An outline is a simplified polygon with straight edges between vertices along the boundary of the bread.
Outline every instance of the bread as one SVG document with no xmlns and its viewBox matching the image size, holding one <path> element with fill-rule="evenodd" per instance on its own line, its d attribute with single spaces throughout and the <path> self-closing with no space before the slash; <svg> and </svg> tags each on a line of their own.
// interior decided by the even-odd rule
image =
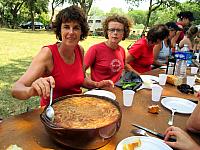
<svg viewBox="0 0 200 150">
<path fill-rule="evenodd" d="M 167 78 L 167 83 L 177 86 L 182 84 L 182 79 L 174 75 L 168 75 Z"/>
<path fill-rule="evenodd" d="M 134 150 L 136 148 L 141 146 L 141 140 L 140 139 L 136 139 L 133 143 L 124 144 L 123 146 L 123 150 Z"/>
<path fill-rule="evenodd" d="M 200 78 L 198 77 L 196 77 L 196 82 L 200 83 Z"/>
<path fill-rule="evenodd" d="M 148 107 L 148 112 L 155 114 L 155 113 L 159 113 L 160 109 L 158 105 L 152 105 Z"/>
</svg>

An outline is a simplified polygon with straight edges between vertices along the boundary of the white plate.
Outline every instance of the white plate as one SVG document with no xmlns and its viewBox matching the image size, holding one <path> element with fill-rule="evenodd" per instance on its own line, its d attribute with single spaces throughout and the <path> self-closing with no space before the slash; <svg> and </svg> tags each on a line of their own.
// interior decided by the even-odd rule
<svg viewBox="0 0 200 150">
<path fill-rule="evenodd" d="M 160 66 L 162 67 L 158 67 L 161 69 L 167 69 L 167 66 Z"/>
<path fill-rule="evenodd" d="M 109 91 L 103 90 L 91 90 L 84 93 L 85 94 L 93 95 L 104 96 L 110 98 L 114 100 L 116 100 L 116 98 L 115 94 Z"/>
<path fill-rule="evenodd" d="M 158 82 L 159 82 L 159 77 L 150 75 L 140 75 L 140 76 L 144 82 L 147 81 L 149 81 L 153 83 Z"/>
<path fill-rule="evenodd" d="M 159 78 L 157 76 L 147 75 L 140 75 L 141 79 L 142 77 L 143 82 L 142 86 L 137 90 L 146 89 L 151 89 L 153 84 L 157 82 L 159 82 Z"/>
<path fill-rule="evenodd" d="M 167 98 L 163 98 L 161 101 L 161 104 L 165 107 L 171 110 L 173 109 L 171 108 L 175 108 L 176 110 L 176 112 L 186 114 L 191 114 L 196 106 L 196 104 L 186 99 L 175 97 L 165 97 Z"/>
<path fill-rule="evenodd" d="M 174 150 L 171 148 L 161 140 L 157 138 L 152 137 L 140 136 L 131 136 L 133 137 L 129 137 L 122 140 L 117 146 L 116 150 L 123 150 L 123 145 L 126 144 L 131 143 L 138 139 L 142 140 L 141 141 L 141 146 L 136 148 L 136 150 Z"/>
<path fill-rule="evenodd" d="M 200 89 L 200 85 L 194 85 L 193 87 L 196 92 L 198 92 Z"/>
</svg>

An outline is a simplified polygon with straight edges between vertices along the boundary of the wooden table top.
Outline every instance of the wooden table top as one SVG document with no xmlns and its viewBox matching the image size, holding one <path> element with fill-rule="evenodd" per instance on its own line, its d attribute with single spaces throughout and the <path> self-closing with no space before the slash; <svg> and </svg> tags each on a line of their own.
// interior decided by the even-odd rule
<svg viewBox="0 0 200 150">
<path fill-rule="evenodd" d="M 25 150 L 45 150 L 49 149 L 62 150 L 67 149 L 62 147 L 53 141 L 49 136 L 40 120 L 40 116 L 39 116 L 43 109 L 41 108 L 33 111 L 11 117 L 3 120 L 3 121 L 0 125 L 0 149 L 2 150 L 6 149 L 9 145 L 13 144 L 17 145 Z M 98 150 L 114 150 L 120 141 L 125 138 L 134 135 L 130 131 L 135 128 L 130 123 L 135 123 L 158 132 L 163 133 L 168 126 L 167 122 L 172 112 L 165 108 L 159 103 L 161 110 L 159 114 L 154 114 L 148 113 L 148 106 L 151 100 L 151 90 L 147 89 L 143 89 L 136 92 L 134 98 L 132 107 L 127 107 L 123 106 L 122 97 L 122 90 L 116 87 L 112 91 L 116 96 L 121 108 L 122 112 L 122 121 L 120 129 L 116 135 L 112 139 L 108 144 Z M 175 86 L 167 84 L 163 87 L 163 91 L 162 95 L 169 96 L 174 96 L 183 98 L 187 98 L 197 100 L 196 96 L 189 94 L 191 95 L 184 94 L 178 91 Z M 174 120 L 174 126 L 177 126 L 185 130 L 185 125 L 189 115 L 182 114 L 176 113 Z M 200 139 L 198 134 L 189 133 L 196 142 L 200 144 Z M 156 71 L 149 72 L 149 74 L 156 75 L 158 74 L 158 70 Z M 159 72 L 163 72 L 160 69 Z"/>
</svg>

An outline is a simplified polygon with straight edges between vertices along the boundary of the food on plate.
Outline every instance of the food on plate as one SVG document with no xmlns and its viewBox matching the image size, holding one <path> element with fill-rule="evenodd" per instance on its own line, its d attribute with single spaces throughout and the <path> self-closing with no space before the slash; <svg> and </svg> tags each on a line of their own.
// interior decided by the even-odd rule
<svg viewBox="0 0 200 150">
<path fill-rule="evenodd" d="M 152 105 L 148 107 L 148 112 L 155 114 L 155 113 L 159 113 L 160 109 L 158 105 Z"/>
<path fill-rule="evenodd" d="M 22 148 L 17 146 L 18 145 L 11 145 L 5 150 L 24 150 Z"/>
<path fill-rule="evenodd" d="M 182 84 L 182 79 L 174 75 L 168 75 L 167 78 L 167 83 L 177 86 Z"/>
<path fill-rule="evenodd" d="M 55 112 L 55 117 L 54 122 L 57 126 L 58 127 L 68 128 L 79 129 L 86 129 L 97 128 L 105 126 L 114 122 L 120 117 L 120 112 L 118 108 L 111 102 L 97 97 L 72 97 L 65 100 L 59 101 L 55 103 L 52 105 Z"/>
<path fill-rule="evenodd" d="M 141 140 L 140 139 L 136 139 L 134 142 L 126 144 L 123 145 L 123 150 L 134 150 L 136 148 L 141 146 Z"/>
<path fill-rule="evenodd" d="M 196 77 L 196 82 L 200 83 L 200 78 L 198 77 Z"/>
</svg>

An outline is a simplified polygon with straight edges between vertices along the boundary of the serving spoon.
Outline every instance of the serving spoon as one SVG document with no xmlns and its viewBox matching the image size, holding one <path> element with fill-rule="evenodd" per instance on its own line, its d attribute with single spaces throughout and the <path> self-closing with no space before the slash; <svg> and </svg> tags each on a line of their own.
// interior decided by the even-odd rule
<svg viewBox="0 0 200 150">
<path fill-rule="evenodd" d="M 49 119 L 49 120 L 53 122 L 54 118 L 54 113 L 55 115 L 53 107 L 50 105 L 52 105 L 53 95 L 53 89 L 54 88 L 50 87 L 50 101 L 49 105 L 46 110 L 46 115 Z"/>
</svg>

